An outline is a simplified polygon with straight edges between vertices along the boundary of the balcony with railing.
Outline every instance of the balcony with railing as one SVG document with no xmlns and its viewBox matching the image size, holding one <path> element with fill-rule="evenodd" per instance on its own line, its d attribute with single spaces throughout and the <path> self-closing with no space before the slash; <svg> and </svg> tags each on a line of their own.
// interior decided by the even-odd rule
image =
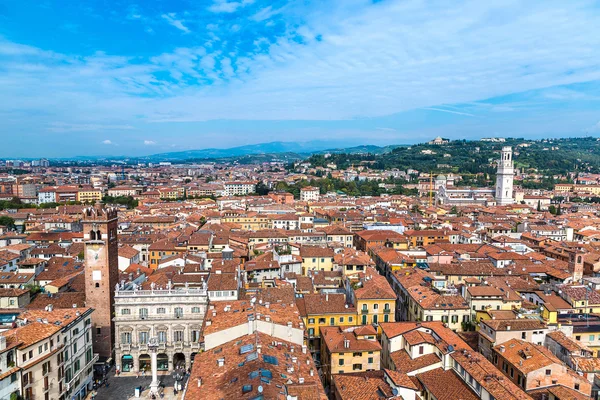
<svg viewBox="0 0 600 400">
<path fill-rule="evenodd" d="M 187 296 L 191 295 L 198 296 L 207 296 L 207 290 L 202 288 L 191 288 L 173 288 L 169 289 L 139 290 L 122 290 L 120 289 L 115 291 L 115 297 L 146 297 L 169 296 Z"/>
</svg>

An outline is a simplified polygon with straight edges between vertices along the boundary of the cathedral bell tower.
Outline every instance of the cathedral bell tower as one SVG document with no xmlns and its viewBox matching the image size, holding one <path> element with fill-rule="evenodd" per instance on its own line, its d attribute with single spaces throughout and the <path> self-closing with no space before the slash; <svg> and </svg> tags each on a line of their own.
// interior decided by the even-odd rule
<svg viewBox="0 0 600 400">
<path fill-rule="evenodd" d="M 495 196 L 497 205 L 509 205 L 514 203 L 513 194 L 514 166 L 512 155 L 512 148 L 509 146 L 503 146 L 501 153 L 501 157 L 498 162 L 498 166 L 496 180 L 496 185 Z"/>
<path fill-rule="evenodd" d="M 106 208 L 102 206 L 83 209 L 83 227 L 84 241 L 86 306 L 94 308 L 92 316 L 92 335 L 94 352 L 98 353 L 101 360 L 105 361 L 113 356 L 115 337 L 113 320 L 115 288 L 118 282 L 119 273 L 118 266 L 118 251 L 117 228 L 118 223 L 117 210 L 113 208 Z"/>
</svg>

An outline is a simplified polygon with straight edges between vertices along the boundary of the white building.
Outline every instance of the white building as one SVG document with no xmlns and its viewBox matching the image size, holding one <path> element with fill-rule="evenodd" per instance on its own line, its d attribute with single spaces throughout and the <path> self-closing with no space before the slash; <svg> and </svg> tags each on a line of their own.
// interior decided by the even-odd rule
<svg viewBox="0 0 600 400">
<path fill-rule="evenodd" d="M 54 188 L 42 188 L 38 193 L 38 202 L 39 204 L 52 203 L 57 202 L 56 191 Z"/>
<path fill-rule="evenodd" d="M 303 201 L 318 201 L 319 199 L 320 194 L 320 190 L 318 187 L 314 187 L 308 186 L 309 187 L 305 187 L 300 190 L 300 200 Z"/>
<path fill-rule="evenodd" d="M 194 355 L 200 351 L 200 341 L 202 326 L 208 303 L 207 288 L 183 288 L 179 289 L 165 288 L 155 288 L 151 290 L 139 290 L 131 288 L 115 290 L 115 363 L 122 372 L 150 371 L 151 356 L 148 347 L 149 340 L 154 337 L 158 339 L 158 371 L 172 371 L 178 367 L 189 368 Z"/>
<path fill-rule="evenodd" d="M 514 203 L 513 194 L 514 165 L 512 157 L 512 148 L 509 146 L 503 146 L 501 153 L 501 157 L 498 163 L 496 182 L 496 201 L 497 205 L 508 205 Z"/>
<path fill-rule="evenodd" d="M 0 369 L 3 373 L 0 379 L 0 398 L 5 399 L 10 399 L 13 393 L 17 394 L 21 394 L 21 376 L 19 368 L 16 365 L 16 350 L 13 346 L 7 347 L 7 341 L 5 336 L 0 336 Z"/>
<path fill-rule="evenodd" d="M 15 352 L 7 365 L 13 365 L 13 370 L 21 376 L 3 373 L 0 383 L 0 398 L 9 400 L 13 383 L 20 382 L 21 396 L 26 399 L 70 399 L 83 400 L 91 389 L 94 363 L 98 360 L 98 355 L 93 353 L 91 335 L 91 320 L 92 308 L 76 308 L 54 309 L 49 305 L 45 310 L 29 310 L 20 315 L 16 328 L 2 333 L 3 341 L 12 343 L 11 349 Z M 2 353 L 9 357 L 10 350 Z M 7 378 L 12 385 L 6 384 Z M 8 396 L 4 395 L 9 391 Z"/>
<path fill-rule="evenodd" d="M 231 182 L 226 182 L 223 184 L 224 190 L 226 196 L 242 195 L 246 195 L 255 192 L 256 186 L 256 182 L 246 181 L 233 181 Z"/>
</svg>

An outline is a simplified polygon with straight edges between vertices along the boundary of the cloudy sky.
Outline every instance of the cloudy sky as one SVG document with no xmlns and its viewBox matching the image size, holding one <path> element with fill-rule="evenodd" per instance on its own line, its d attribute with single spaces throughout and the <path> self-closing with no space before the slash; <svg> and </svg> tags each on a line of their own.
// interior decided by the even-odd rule
<svg viewBox="0 0 600 400">
<path fill-rule="evenodd" d="M 600 7 L 596 1 L 532 0 L 523 1 L 347 0 L 148 0 L 133 2 L 124 0 L 68 1 L 19 0 L 0 3 L 0 157 L 99 155 L 136 155 L 210 147 L 226 147 L 272 141 L 326 141 L 349 145 L 415 143 L 440 135 L 451 138 L 473 138 L 499 136 L 541 138 L 600 134 Z"/>
</svg>

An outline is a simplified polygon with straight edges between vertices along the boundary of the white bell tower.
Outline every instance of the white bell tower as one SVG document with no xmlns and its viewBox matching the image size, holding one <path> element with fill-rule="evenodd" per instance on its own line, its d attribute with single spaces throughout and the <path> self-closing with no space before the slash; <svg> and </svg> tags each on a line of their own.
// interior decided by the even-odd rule
<svg viewBox="0 0 600 400">
<path fill-rule="evenodd" d="M 514 165 L 512 157 L 512 149 L 509 145 L 502 148 L 500 161 L 499 159 L 498 164 L 496 183 L 496 205 L 508 205 L 514 203 L 513 194 Z"/>
</svg>

